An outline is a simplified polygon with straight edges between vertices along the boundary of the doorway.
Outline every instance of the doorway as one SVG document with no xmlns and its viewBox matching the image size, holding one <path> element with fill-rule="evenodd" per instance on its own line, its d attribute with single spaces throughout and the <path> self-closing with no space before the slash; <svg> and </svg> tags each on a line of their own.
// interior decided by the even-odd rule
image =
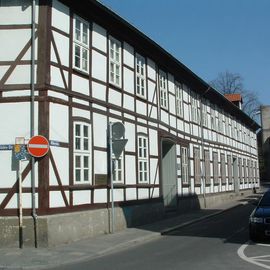
<svg viewBox="0 0 270 270">
<path fill-rule="evenodd" d="M 162 183 L 163 199 L 165 208 L 170 209 L 176 209 L 177 205 L 177 184 L 176 163 L 176 147 L 175 143 L 169 140 L 162 140 Z"/>
</svg>

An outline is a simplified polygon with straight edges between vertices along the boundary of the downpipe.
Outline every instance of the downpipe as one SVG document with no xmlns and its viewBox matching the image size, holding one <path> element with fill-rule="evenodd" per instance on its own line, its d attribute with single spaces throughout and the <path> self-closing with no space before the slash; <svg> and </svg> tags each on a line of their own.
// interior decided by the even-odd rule
<svg viewBox="0 0 270 270">
<path fill-rule="evenodd" d="M 32 0 L 32 11 L 31 18 L 32 22 L 31 35 L 31 44 L 32 48 L 31 53 L 31 93 L 30 124 L 31 128 L 30 126 L 31 131 L 30 132 L 32 138 L 34 136 L 35 128 L 35 121 L 34 123 L 35 115 L 34 101 L 35 95 L 35 35 L 36 7 L 36 0 Z M 38 246 L 37 235 L 37 220 L 36 205 L 35 201 L 36 197 L 35 182 L 35 158 L 31 157 L 31 180 L 32 202 L 32 215 L 34 224 L 34 240 L 35 248 L 39 247 Z"/>
</svg>

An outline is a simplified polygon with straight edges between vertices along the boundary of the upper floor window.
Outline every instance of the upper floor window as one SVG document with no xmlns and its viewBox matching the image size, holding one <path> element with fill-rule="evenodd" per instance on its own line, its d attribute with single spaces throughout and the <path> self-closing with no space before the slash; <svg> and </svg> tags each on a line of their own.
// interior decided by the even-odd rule
<svg viewBox="0 0 270 270">
<path fill-rule="evenodd" d="M 220 133 L 223 134 L 224 133 L 223 124 L 223 115 L 220 111 L 218 114 L 219 115 L 218 120 L 218 128 Z"/>
<path fill-rule="evenodd" d="M 83 123 L 79 122 L 75 122 L 74 125 L 74 177 L 75 183 L 81 183 L 90 182 L 90 128 L 88 124 Z"/>
<path fill-rule="evenodd" d="M 176 115 L 178 116 L 183 117 L 183 92 L 181 84 L 180 85 L 177 81 L 175 84 L 175 89 L 176 105 Z"/>
<path fill-rule="evenodd" d="M 206 104 L 202 102 L 202 120 L 203 126 L 207 127 L 208 125 L 207 109 L 207 108 Z"/>
<path fill-rule="evenodd" d="M 236 134 L 236 125 L 235 120 L 232 120 L 232 128 L 231 126 L 232 133 L 231 131 L 232 138 L 234 138 L 235 140 Z"/>
<path fill-rule="evenodd" d="M 225 134 L 226 136 L 230 136 L 229 127 L 229 119 L 227 115 L 226 114 L 225 121 Z"/>
<path fill-rule="evenodd" d="M 212 106 L 211 108 L 211 115 L 210 113 L 211 121 L 211 128 L 212 130 L 216 130 L 215 114 L 215 110 Z"/>
<path fill-rule="evenodd" d="M 166 73 L 160 70 L 159 77 L 159 81 L 160 97 L 160 106 L 163 108 L 167 109 L 168 107 L 168 103 L 167 86 L 167 78 Z"/>
<path fill-rule="evenodd" d="M 199 117 L 200 119 L 199 110 L 197 96 L 196 94 L 191 94 L 191 120 L 196 123 L 199 123 Z"/>
<path fill-rule="evenodd" d="M 136 54 L 136 91 L 137 95 L 142 97 L 145 98 L 146 98 L 146 71 L 145 58 L 138 54 Z"/>
<path fill-rule="evenodd" d="M 117 40 L 111 37 L 109 39 L 109 82 L 117 86 L 121 87 L 121 43 Z"/>
<path fill-rule="evenodd" d="M 74 67 L 80 70 L 85 72 L 89 72 L 89 23 L 77 16 L 75 16 L 74 19 L 74 36 L 73 45 L 74 63 Z"/>
<path fill-rule="evenodd" d="M 148 182 L 148 177 L 149 173 L 148 170 L 148 139 L 146 136 L 140 135 L 138 137 L 138 177 L 139 183 L 144 183 Z"/>
</svg>

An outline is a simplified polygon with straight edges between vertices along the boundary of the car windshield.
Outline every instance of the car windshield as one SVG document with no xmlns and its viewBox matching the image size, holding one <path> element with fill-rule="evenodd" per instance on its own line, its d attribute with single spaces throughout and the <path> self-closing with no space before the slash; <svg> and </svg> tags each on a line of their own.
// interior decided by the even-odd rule
<svg viewBox="0 0 270 270">
<path fill-rule="evenodd" d="M 270 208 L 270 192 L 266 192 L 268 193 L 265 193 L 260 201 L 259 206 L 267 206 L 265 207 L 269 206 Z"/>
</svg>

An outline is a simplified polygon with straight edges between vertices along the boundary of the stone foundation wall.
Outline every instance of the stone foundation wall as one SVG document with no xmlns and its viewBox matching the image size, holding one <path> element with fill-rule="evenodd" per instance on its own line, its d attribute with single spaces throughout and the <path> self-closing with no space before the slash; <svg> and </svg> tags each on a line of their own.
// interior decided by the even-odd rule
<svg viewBox="0 0 270 270">
<path fill-rule="evenodd" d="M 60 214 L 38 217 L 37 224 L 37 229 L 38 247 L 47 247 L 54 246 L 86 238 L 109 233 L 111 229 L 111 209 L 98 209 L 64 214 Z M 115 231 L 119 231 L 129 227 L 133 227 L 153 222 L 162 219 L 166 213 L 162 202 L 150 204 L 121 207 L 115 207 Z M 18 217 L 0 217 L 0 247 L 19 247 L 19 224 Z M 236 198 L 240 198 L 252 194 L 251 190 L 242 191 L 237 195 L 233 192 L 228 192 L 220 194 L 207 194 L 206 199 L 206 207 L 213 207 Z M 199 209 L 203 209 L 205 204 L 203 196 L 192 196 L 188 197 L 182 197 L 178 199 L 178 207 L 177 212 L 181 213 Z M 32 217 L 24 217 L 23 222 L 23 240 L 24 246 L 34 246 L 34 236 L 33 221 Z"/>
</svg>

